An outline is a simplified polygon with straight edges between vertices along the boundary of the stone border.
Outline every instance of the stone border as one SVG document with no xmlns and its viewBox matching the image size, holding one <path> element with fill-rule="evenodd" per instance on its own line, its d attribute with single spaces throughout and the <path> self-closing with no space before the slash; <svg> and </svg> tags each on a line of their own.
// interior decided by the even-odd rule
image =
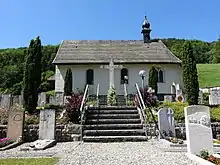
<svg viewBox="0 0 220 165">
<path fill-rule="evenodd" d="M 14 148 L 22 144 L 24 142 L 15 142 L 13 143 L 8 145 L 4 147 L 0 148 L 0 151 L 3 151 Z"/>
<path fill-rule="evenodd" d="M 164 139 L 160 139 L 160 143 L 161 142 L 169 147 L 187 147 L 187 144 L 176 144 Z"/>
<path fill-rule="evenodd" d="M 162 144 L 164 144 L 167 145 L 168 147 L 187 147 L 187 144 L 185 143 L 185 144 L 176 144 L 164 139 L 160 139 L 160 142 L 162 142 Z M 220 147 L 220 144 L 213 144 L 213 147 Z M 213 140 L 214 140 L 214 139 Z M 185 141 L 186 142 L 186 141 Z"/>
<path fill-rule="evenodd" d="M 194 162 L 199 163 L 201 165 L 216 165 L 204 159 L 192 154 L 188 153 L 184 154 L 191 160 Z"/>
</svg>

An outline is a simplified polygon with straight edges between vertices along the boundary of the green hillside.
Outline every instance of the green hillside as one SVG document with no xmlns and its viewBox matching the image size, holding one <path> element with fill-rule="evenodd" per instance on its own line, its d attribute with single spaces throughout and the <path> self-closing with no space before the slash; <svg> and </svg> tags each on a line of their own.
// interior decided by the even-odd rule
<svg viewBox="0 0 220 165">
<path fill-rule="evenodd" d="M 197 64 L 198 73 L 199 81 L 200 88 L 208 87 L 219 86 L 220 86 L 220 64 Z"/>
</svg>

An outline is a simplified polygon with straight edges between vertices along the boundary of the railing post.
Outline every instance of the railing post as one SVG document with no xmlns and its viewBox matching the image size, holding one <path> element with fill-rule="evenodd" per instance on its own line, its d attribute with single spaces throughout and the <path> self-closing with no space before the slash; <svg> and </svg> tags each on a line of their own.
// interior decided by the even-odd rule
<svg viewBox="0 0 220 165">
<path fill-rule="evenodd" d="M 85 102 L 87 98 L 88 90 L 89 86 L 87 83 L 86 88 L 87 89 L 85 89 L 83 97 L 80 108 L 81 118 L 80 125 L 81 123 L 81 142 L 83 139 L 83 126 L 82 128 L 83 123 L 81 122 L 83 122 L 84 114 L 84 108 L 83 110 Z"/>
<path fill-rule="evenodd" d="M 128 101 L 127 96 L 127 92 L 126 83 L 124 83 L 124 94 L 126 105 L 127 107 Z"/>
<path fill-rule="evenodd" d="M 99 83 L 97 86 L 97 92 L 96 96 L 97 104 L 97 108 L 99 105 Z"/>
</svg>

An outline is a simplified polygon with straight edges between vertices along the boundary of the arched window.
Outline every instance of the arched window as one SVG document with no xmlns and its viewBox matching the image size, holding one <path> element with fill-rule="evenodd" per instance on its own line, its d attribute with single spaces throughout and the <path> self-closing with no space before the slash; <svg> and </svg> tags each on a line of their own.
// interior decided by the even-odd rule
<svg viewBox="0 0 220 165">
<path fill-rule="evenodd" d="M 161 69 L 159 69 L 158 74 L 158 82 L 164 82 L 163 70 Z"/>
<path fill-rule="evenodd" d="M 94 73 L 93 69 L 88 69 L 86 72 L 86 84 L 91 85 L 95 84 L 94 83 Z"/>
<path fill-rule="evenodd" d="M 125 84 L 123 83 L 128 84 L 128 69 L 127 68 L 123 68 L 122 70 L 121 68 L 121 84 Z M 124 77 L 127 76 L 127 79 Z"/>
</svg>

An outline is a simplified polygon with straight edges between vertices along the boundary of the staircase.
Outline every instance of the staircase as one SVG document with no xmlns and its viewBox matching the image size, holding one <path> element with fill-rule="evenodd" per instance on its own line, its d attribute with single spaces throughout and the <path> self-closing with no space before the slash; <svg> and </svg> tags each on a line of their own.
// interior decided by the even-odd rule
<svg viewBox="0 0 220 165">
<path fill-rule="evenodd" d="M 102 106 L 104 107 L 89 108 L 86 114 L 87 118 L 83 126 L 83 141 L 86 142 L 114 142 L 135 141 L 147 141 L 147 138 L 143 129 L 143 125 L 141 123 L 140 116 L 137 109 L 134 107 L 110 107 Z"/>
</svg>

